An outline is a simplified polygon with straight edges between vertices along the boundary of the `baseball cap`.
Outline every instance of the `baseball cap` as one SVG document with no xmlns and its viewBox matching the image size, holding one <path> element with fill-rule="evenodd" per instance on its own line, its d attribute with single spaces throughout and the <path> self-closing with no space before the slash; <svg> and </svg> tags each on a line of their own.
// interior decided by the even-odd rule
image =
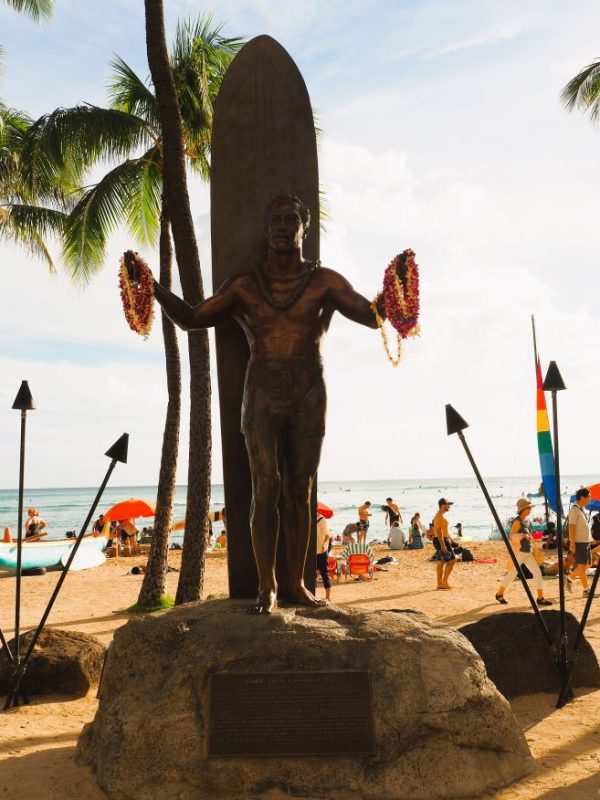
<svg viewBox="0 0 600 800">
<path fill-rule="evenodd" d="M 453 501 L 448 501 L 448 500 L 444 498 L 440 498 L 438 502 L 438 506 L 445 505 L 452 505 L 454 504 Z"/>
</svg>

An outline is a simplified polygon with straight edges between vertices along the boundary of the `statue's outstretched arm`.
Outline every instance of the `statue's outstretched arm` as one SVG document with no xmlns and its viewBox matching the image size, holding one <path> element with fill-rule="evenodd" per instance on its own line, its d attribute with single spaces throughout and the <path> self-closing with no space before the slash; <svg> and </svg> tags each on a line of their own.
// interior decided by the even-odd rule
<svg viewBox="0 0 600 800">
<path fill-rule="evenodd" d="M 350 282 L 336 272 L 331 287 L 328 293 L 328 300 L 332 307 L 350 320 L 374 329 L 377 328 L 377 322 L 371 306 L 371 302 L 361 294 L 354 290 Z M 377 305 L 380 317 L 385 318 L 385 311 L 383 307 L 383 298 L 379 298 Z"/>
<path fill-rule="evenodd" d="M 211 327 L 227 321 L 234 316 L 236 305 L 236 294 L 231 285 L 231 281 L 225 282 L 215 294 L 193 307 L 179 297 L 163 287 L 154 280 L 154 295 L 169 318 L 183 330 L 188 331 Z"/>
</svg>

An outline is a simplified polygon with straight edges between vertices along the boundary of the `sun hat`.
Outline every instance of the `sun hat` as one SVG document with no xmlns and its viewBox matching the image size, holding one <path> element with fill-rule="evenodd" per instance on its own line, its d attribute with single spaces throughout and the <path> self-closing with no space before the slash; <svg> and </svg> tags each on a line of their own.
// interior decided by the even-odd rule
<svg viewBox="0 0 600 800">
<path fill-rule="evenodd" d="M 518 499 L 517 504 L 517 511 L 520 515 L 520 513 L 527 508 L 533 508 L 534 504 L 527 499 L 523 497 Z"/>
</svg>

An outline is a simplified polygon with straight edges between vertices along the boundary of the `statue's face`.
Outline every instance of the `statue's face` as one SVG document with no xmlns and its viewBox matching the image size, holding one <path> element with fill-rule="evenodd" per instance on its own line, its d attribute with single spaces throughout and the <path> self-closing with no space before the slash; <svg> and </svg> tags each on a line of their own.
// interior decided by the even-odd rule
<svg viewBox="0 0 600 800">
<path fill-rule="evenodd" d="M 282 253 L 291 252 L 301 249 L 304 236 L 304 225 L 295 205 L 283 202 L 275 204 L 272 208 L 267 222 L 268 226 L 267 230 L 268 234 L 269 246 L 272 250 Z"/>
</svg>

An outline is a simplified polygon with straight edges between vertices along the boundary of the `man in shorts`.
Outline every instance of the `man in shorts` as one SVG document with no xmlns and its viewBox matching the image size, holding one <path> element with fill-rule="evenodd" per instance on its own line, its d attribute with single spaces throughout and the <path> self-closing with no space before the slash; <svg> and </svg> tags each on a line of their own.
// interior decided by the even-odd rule
<svg viewBox="0 0 600 800">
<path fill-rule="evenodd" d="M 357 524 L 358 538 L 358 543 L 365 543 L 370 522 L 369 517 L 371 516 L 369 509 L 371 505 L 371 501 L 366 501 L 359 507 L 358 512 L 359 520 Z"/>
<path fill-rule="evenodd" d="M 437 581 L 437 590 L 448 590 L 452 588 L 447 581 L 455 565 L 456 561 L 448 531 L 448 522 L 444 515 L 450 511 L 450 507 L 454 503 L 442 497 L 438 502 L 438 511 L 433 520 L 433 529 L 434 535 L 433 542 L 438 558 L 436 565 Z"/>
<path fill-rule="evenodd" d="M 576 501 L 569 511 L 568 520 L 569 544 L 569 553 L 574 556 L 574 562 L 575 566 L 571 574 L 571 578 L 580 578 L 584 598 L 588 593 L 587 569 L 590 562 L 590 543 L 591 537 L 588 519 L 583 508 L 588 504 L 591 498 L 589 490 L 581 487 L 576 493 Z"/>
</svg>

